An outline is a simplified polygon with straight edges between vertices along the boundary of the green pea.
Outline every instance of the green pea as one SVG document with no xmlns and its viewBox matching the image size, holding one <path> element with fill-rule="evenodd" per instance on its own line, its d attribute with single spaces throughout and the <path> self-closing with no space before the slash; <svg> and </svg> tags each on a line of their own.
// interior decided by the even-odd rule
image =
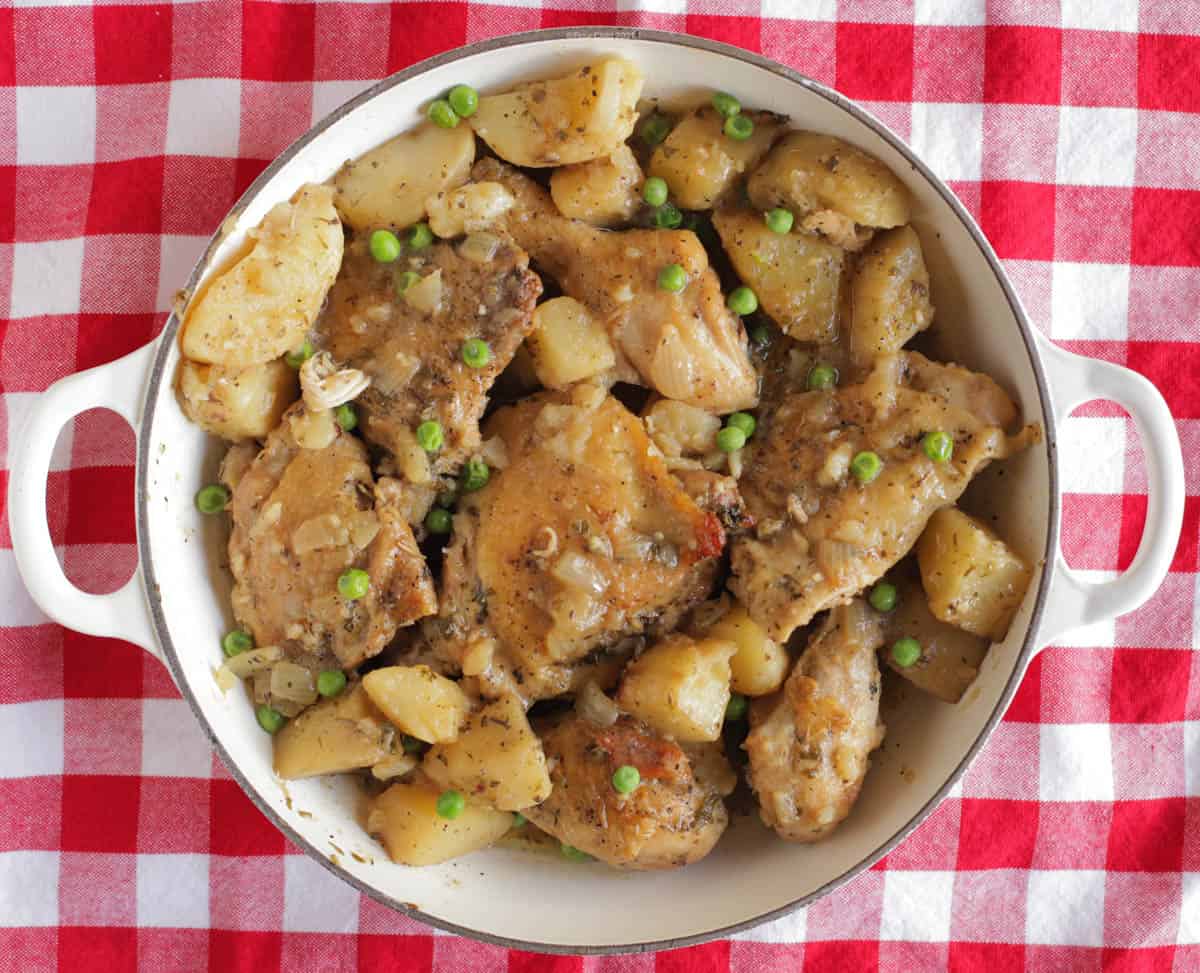
<svg viewBox="0 0 1200 973">
<path fill-rule="evenodd" d="M 461 816 L 466 806 L 465 798 L 458 790 L 446 790 L 439 795 L 436 805 L 436 810 L 439 817 L 454 820 Z"/>
<path fill-rule="evenodd" d="M 462 118 L 468 118 L 476 112 L 479 102 L 479 94 L 472 86 L 461 84 L 452 88 L 447 95 L 447 102 L 456 115 Z"/>
<path fill-rule="evenodd" d="M 464 492 L 474 492 L 480 490 L 490 481 L 490 470 L 486 462 L 480 458 L 474 457 L 467 462 L 464 468 L 461 481 L 461 485 Z"/>
<path fill-rule="evenodd" d="M 752 437 L 757 427 L 757 423 L 755 417 L 745 412 L 735 412 L 726 418 L 726 426 L 732 428 L 739 429 L 744 435 L 746 439 Z"/>
<path fill-rule="evenodd" d="M 203 486 L 195 495 L 195 505 L 200 512 L 207 515 L 217 514 L 225 509 L 231 498 L 231 493 L 227 487 L 220 483 Z"/>
<path fill-rule="evenodd" d="M 877 478 L 883 466 L 881 458 L 874 451 L 863 451 L 858 453 L 852 458 L 850 466 L 851 472 L 860 483 L 868 484 Z"/>
<path fill-rule="evenodd" d="M 669 193 L 666 181 L 660 177 L 650 177 L 645 182 L 643 189 L 643 198 L 646 203 L 652 206 L 659 207 L 667 202 Z"/>
<path fill-rule="evenodd" d="M 899 638 L 893 645 L 891 651 L 893 661 L 902 668 L 907 668 L 912 666 L 920 659 L 922 651 L 920 643 L 915 638 L 909 637 Z"/>
<path fill-rule="evenodd" d="M 561 854 L 570 861 L 579 863 L 586 862 L 591 860 L 591 856 L 575 847 L 565 843 L 561 843 L 560 848 Z"/>
<path fill-rule="evenodd" d="M 394 233 L 385 229 L 380 229 L 373 232 L 369 240 L 369 249 L 372 256 L 378 263 L 390 263 L 399 258 L 402 249 L 400 241 Z"/>
<path fill-rule="evenodd" d="M 891 612 L 896 607 L 898 598 L 897 588 L 892 584 L 886 581 L 879 581 L 871 590 L 868 597 L 870 605 L 879 612 Z"/>
<path fill-rule="evenodd" d="M 720 115 L 726 118 L 731 118 L 739 114 L 742 108 L 740 101 L 736 97 L 724 92 L 717 92 L 712 96 L 711 103 Z"/>
<path fill-rule="evenodd" d="M 820 363 L 812 367 L 808 375 L 806 384 L 809 390 L 825 390 L 835 387 L 838 383 L 839 376 L 836 368 L 827 364 Z"/>
<path fill-rule="evenodd" d="M 221 641 L 222 648 L 225 656 L 231 658 L 253 648 L 254 640 L 250 633 L 239 629 L 228 632 Z"/>
<path fill-rule="evenodd" d="M 483 368 L 491 361 L 492 355 L 491 350 L 486 342 L 478 338 L 470 338 L 463 344 L 461 353 L 464 363 L 473 368 Z"/>
<path fill-rule="evenodd" d="M 749 337 L 752 342 L 761 349 L 765 350 L 769 348 L 772 342 L 772 336 L 770 328 L 764 324 L 759 324 L 752 328 L 749 333 Z"/>
<path fill-rule="evenodd" d="M 279 712 L 266 704 L 256 707 L 256 718 L 261 728 L 266 732 L 273 735 L 281 729 L 285 722 L 285 717 Z"/>
<path fill-rule="evenodd" d="M 421 275 L 411 270 L 407 270 L 400 274 L 396 279 L 396 289 L 399 294 L 402 294 L 421 280 Z"/>
<path fill-rule="evenodd" d="M 934 431 L 925 435 L 922 441 L 922 447 L 925 454 L 932 461 L 938 463 L 948 462 L 952 457 L 954 445 L 954 439 L 944 431 Z"/>
<path fill-rule="evenodd" d="M 792 229 L 794 222 L 794 216 L 792 212 L 783 208 L 774 208 L 764 214 L 766 224 L 771 231 L 778 234 L 786 234 Z"/>
<path fill-rule="evenodd" d="M 439 99 L 432 102 L 427 109 L 427 114 L 430 120 L 437 126 L 448 129 L 456 127 L 460 120 L 459 116 L 448 101 L 444 99 Z"/>
<path fill-rule="evenodd" d="M 657 282 L 660 289 L 674 293 L 682 291 L 687 286 L 687 275 L 682 266 L 676 263 L 665 266 L 659 273 Z"/>
<path fill-rule="evenodd" d="M 343 430 L 348 432 L 356 428 L 358 424 L 358 419 L 356 411 L 351 403 L 343 403 L 336 408 L 335 413 L 335 418 L 338 424 Z"/>
<path fill-rule="evenodd" d="M 370 586 L 370 576 L 364 569 L 352 568 L 343 572 L 339 577 L 337 583 L 338 592 L 347 600 L 359 600 L 367 594 Z"/>
<path fill-rule="evenodd" d="M 641 781 L 640 774 L 637 768 L 631 765 L 623 765 L 614 772 L 611 779 L 614 790 L 621 794 L 629 794 L 639 786 Z"/>
<path fill-rule="evenodd" d="M 719 431 L 716 438 L 717 445 L 720 450 L 727 453 L 731 453 L 743 448 L 746 443 L 746 435 L 742 429 L 728 426 Z"/>
<path fill-rule="evenodd" d="M 729 309 L 740 316 L 746 316 L 755 312 L 759 306 L 757 297 L 752 289 L 746 286 L 739 286 L 730 293 L 727 299 L 727 305 Z"/>
<path fill-rule="evenodd" d="M 293 368 L 299 369 L 314 353 L 314 348 L 310 341 L 306 339 L 299 348 L 288 353 L 285 357 L 286 363 Z"/>
<path fill-rule="evenodd" d="M 527 824 L 527 820 L 524 815 L 519 812 L 513 812 L 512 828 L 522 828 Z"/>
<path fill-rule="evenodd" d="M 725 716 L 725 721 L 737 721 L 741 720 L 745 717 L 748 710 L 748 702 L 747 697 L 739 693 L 732 693 L 726 707 Z"/>
<path fill-rule="evenodd" d="M 652 113 L 641 122 L 638 131 L 639 136 L 649 147 L 655 147 L 664 141 L 672 129 L 672 123 L 664 116 L 657 113 Z"/>
<path fill-rule="evenodd" d="M 747 115 L 738 114 L 727 118 L 723 127 L 723 131 L 727 136 L 736 141 L 744 141 L 750 138 L 754 130 L 754 123 Z"/>
<path fill-rule="evenodd" d="M 334 697 L 340 695 L 347 685 L 347 678 L 344 672 L 340 670 L 326 670 L 319 673 L 316 684 L 318 693 L 323 697 Z"/>
<path fill-rule="evenodd" d="M 438 451 L 444 443 L 444 434 L 440 423 L 434 420 L 428 420 L 423 422 L 417 427 L 416 436 L 418 443 L 425 451 L 430 453 Z"/>
<path fill-rule="evenodd" d="M 450 533 L 452 526 L 452 516 L 449 511 L 439 507 L 434 507 L 429 511 L 424 520 L 424 525 L 430 534 L 440 535 Z"/>
<path fill-rule="evenodd" d="M 415 251 L 423 249 L 429 246 L 433 241 L 433 234 L 429 226 L 425 223 L 417 223 L 410 228 L 407 235 L 407 243 L 410 249 Z"/>
<path fill-rule="evenodd" d="M 667 202 L 657 208 L 653 215 L 653 221 L 656 228 L 669 229 L 675 229 L 680 227 L 683 221 L 683 214 L 674 204 Z"/>
</svg>

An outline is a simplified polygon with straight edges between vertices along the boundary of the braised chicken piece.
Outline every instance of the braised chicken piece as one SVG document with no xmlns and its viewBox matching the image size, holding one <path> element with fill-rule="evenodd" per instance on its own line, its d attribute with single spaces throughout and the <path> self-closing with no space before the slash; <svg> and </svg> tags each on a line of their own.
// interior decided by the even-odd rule
<svg viewBox="0 0 1200 973">
<path fill-rule="evenodd" d="M 698 860 L 710 852 L 729 822 L 721 794 L 731 791 L 733 779 L 723 755 L 711 748 L 699 752 L 695 766 L 681 746 L 656 734 L 630 716 L 622 716 L 609 726 L 602 726 L 575 714 L 562 718 L 540 734 L 553 788 L 547 801 L 522 812 L 533 824 L 564 842 L 612 866 L 641 870 L 679 867 Z M 636 767 L 641 783 L 629 794 L 619 793 L 613 786 L 613 772 L 624 766 Z"/>
<path fill-rule="evenodd" d="M 541 697 L 557 682 L 559 693 L 567 689 L 572 663 L 634 635 L 669 631 L 688 608 L 708 595 L 725 538 L 718 516 L 701 509 L 678 484 L 651 445 L 642 422 L 600 387 L 583 383 L 570 391 L 541 394 L 496 412 L 485 425 L 485 434 L 503 441 L 508 462 L 481 491 L 465 494 L 454 520 L 454 538 L 444 557 L 440 616 L 426 625 L 427 635 L 439 654 L 457 663 L 467 675 L 477 675 L 488 696 L 509 690 L 528 700 Z"/>
<path fill-rule="evenodd" d="M 731 589 L 772 638 L 783 641 L 822 610 L 844 603 L 877 579 L 911 549 L 934 511 L 957 500 L 976 472 L 992 459 L 1006 457 L 1030 444 L 1037 435 L 1032 427 L 1013 437 L 988 420 L 1011 421 L 1016 409 L 992 379 L 952 366 L 938 366 L 912 353 L 877 358 L 874 369 L 861 384 L 820 391 L 795 393 L 785 397 L 762 435 L 740 486 L 757 531 L 733 543 Z M 952 459 L 937 463 L 923 452 L 922 437 L 933 431 L 943 431 L 954 439 Z M 876 478 L 861 483 L 852 471 L 852 460 L 862 451 L 874 452 L 882 462 Z"/>
<path fill-rule="evenodd" d="M 415 482 L 428 482 L 427 455 L 416 442 L 415 431 L 424 420 L 438 421 L 444 434 L 444 445 L 433 457 L 433 473 L 452 472 L 479 444 L 478 423 L 486 407 L 489 388 L 510 361 L 532 326 L 531 313 L 542 288 L 539 278 L 528 269 L 528 256 L 507 238 L 496 237 L 496 249 L 490 260 L 481 262 L 462 256 L 462 245 L 439 242 L 388 265 L 371 257 L 365 236 L 347 245 L 343 266 L 316 327 L 319 344 L 344 365 L 363 370 L 372 384 L 356 401 L 365 438 L 392 451 L 403 474 Z M 464 362 L 463 345 L 470 339 L 483 339 L 491 358 L 479 368 Z M 437 283 L 404 284 L 405 273 L 437 278 Z M 424 286 L 423 299 L 414 303 L 408 298 L 415 288 Z M 437 310 L 423 310 L 430 299 Z"/>
<path fill-rule="evenodd" d="M 285 645 L 291 652 L 322 656 L 331 652 L 343 668 L 350 668 L 379 653 L 400 627 L 437 611 L 434 584 L 402 511 L 405 485 L 393 479 L 373 480 L 363 443 L 333 425 L 336 434 L 325 448 L 303 449 L 297 442 L 293 427 L 305 416 L 303 403 L 290 409 L 256 458 L 237 477 L 231 504 L 233 528 L 229 544 L 230 565 L 235 582 L 232 594 L 233 613 L 260 646 Z M 371 581 L 365 597 L 349 600 L 338 591 L 338 578 L 349 568 L 365 569 Z"/>
<path fill-rule="evenodd" d="M 506 228 L 539 268 L 555 279 L 566 294 L 587 306 L 604 323 L 616 346 L 647 384 L 664 395 L 720 414 L 753 407 L 758 400 L 756 376 L 748 355 L 747 337 L 738 317 L 726 308 L 718 278 L 699 239 L 691 231 L 647 230 L 606 231 L 560 215 L 549 194 L 523 174 L 490 158 L 475 164 L 474 179 L 500 182 L 512 192 L 517 202 L 504 218 Z M 658 286 L 658 273 L 668 265 L 679 264 L 687 274 L 687 286 L 676 294 Z"/>
<path fill-rule="evenodd" d="M 810 641 L 780 692 L 754 701 L 750 709 L 751 731 L 743 746 L 749 756 L 748 779 L 758 799 L 763 822 L 789 841 L 810 842 L 823 838 L 845 818 L 857 798 L 870 763 L 869 754 L 881 744 L 885 729 L 878 719 L 881 676 L 876 653 L 884 640 L 882 617 L 858 598 L 832 610 Z"/>
</svg>

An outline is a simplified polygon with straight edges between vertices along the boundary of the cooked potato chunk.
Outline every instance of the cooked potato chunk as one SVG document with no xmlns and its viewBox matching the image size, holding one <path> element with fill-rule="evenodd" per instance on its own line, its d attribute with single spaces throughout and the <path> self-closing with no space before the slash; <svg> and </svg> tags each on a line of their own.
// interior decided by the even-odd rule
<svg viewBox="0 0 1200 973">
<path fill-rule="evenodd" d="M 420 221 L 426 215 L 426 200 L 437 193 L 455 188 L 466 182 L 475 156 L 475 140 L 470 129 L 463 125 L 448 130 L 426 123 L 415 130 L 397 136 L 342 167 L 333 180 L 337 192 L 335 203 L 345 222 L 357 231 L 383 227 L 401 228 Z"/>
<path fill-rule="evenodd" d="M 455 742 L 436 745 L 425 756 L 423 767 L 427 775 L 440 786 L 460 790 L 470 801 L 502 810 L 520 810 L 541 802 L 549 795 L 551 787 L 541 742 L 532 730 L 522 705 L 514 696 L 506 695 L 487 704 L 470 716 Z"/>
<path fill-rule="evenodd" d="M 479 182 L 440 192 L 431 196 L 427 202 L 430 229 L 439 237 L 450 238 L 488 228 L 514 205 L 514 197 L 508 189 L 496 182 Z"/>
<path fill-rule="evenodd" d="M 919 238 L 911 226 L 902 226 L 878 235 L 862 254 L 850 287 L 852 310 L 850 329 L 850 353 L 856 364 L 866 366 L 875 356 L 897 352 L 909 339 L 932 324 L 934 311 L 930 298 L 930 280 L 925 264 Z"/>
<path fill-rule="evenodd" d="M 505 161 L 521 166 L 544 167 L 586 162 L 611 155 L 629 136 L 636 121 L 636 105 L 645 79 L 637 65 L 617 57 L 582 67 L 566 77 L 521 85 L 509 93 L 481 97 L 477 111 L 467 120 L 476 133 Z"/>
<path fill-rule="evenodd" d="M 538 380 L 548 388 L 560 389 L 614 367 L 615 355 L 608 335 L 602 324 L 596 320 L 586 306 L 570 297 L 559 297 L 543 303 L 534 310 L 534 329 L 526 340 Z"/>
<path fill-rule="evenodd" d="M 710 209 L 741 175 L 756 164 L 768 150 L 786 119 L 773 113 L 752 111 L 743 113 L 754 122 L 754 130 L 750 137 L 742 141 L 733 139 L 723 133 L 724 119 L 712 106 L 703 106 L 690 113 L 678 123 L 664 142 L 654 151 L 649 164 L 649 175 L 666 179 L 672 201 L 682 208 L 697 210 Z"/>
<path fill-rule="evenodd" d="M 559 211 L 565 216 L 582 220 L 596 226 L 611 227 L 628 221 L 635 215 L 641 203 L 640 192 L 644 177 L 631 149 L 622 143 L 608 158 L 563 167 L 555 170 L 550 181 L 550 192 Z"/>
<path fill-rule="evenodd" d="M 766 631 L 751 619 L 743 606 L 736 601 L 727 613 L 708 629 L 706 636 L 731 641 L 737 648 L 730 660 L 732 690 L 748 696 L 761 696 L 775 691 L 784 683 L 790 663 L 790 658 L 785 648 L 767 635 Z"/>
<path fill-rule="evenodd" d="M 721 420 L 707 411 L 674 399 L 662 398 L 653 404 L 643 418 L 647 431 L 657 447 L 668 459 L 694 455 L 707 455 L 717 450 L 717 437 L 722 425 Z"/>
<path fill-rule="evenodd" d="M 457 739 L 459 731 L 471 708 L 469 700 L 458 684 L 432 671 L 427 665 L 385 667 L 370 672 L 363 678 L 363 685 L 370 698 L 389 720 L 405 733 L 429 743 L 449 742 Z"/>
<path fill-rule="evenodd" d="M 468 803 L 458 818 L 450 819 L 439 816 L 437 810 L 439 791 L 427 781 L 395 783 L 371 802 L 367 831 L 379 838 L 393 861 L 403 865 L 418 866 L 438 864 L 486 847 L 494 843 L 512 827 L 513 814 Z"/>
<path fill-rule="evenodd" d="M 184 314 L 181 336 L 182 354 L 195 361 L 238 368 L 271 361 L 302 344 L 340 267 L 344 243 L 342 227 L 333 203 L 333 190 L 326 185 L 305 185 L 290 202 L 281 203 L 271 209 L 257 228 L 250 232 L 250 250 L 195 295 Z"/>
<path fill-rule="evenodd" d="M 283 779 L 295 779 L 348 771 L 373 765 L 389 757 L 395 733 L 358 684 L 335 698 L 314 705 L 286 724 L 274 737 L 274 770 Z"/>
<path fill-rule="evenodd" d="M 955 508 L 943 508 L 931 518 L 916 547 L 923 584 L 933 616 L 970 632 L 997 641 L 1003 640 L 1032 578 L 1032 566 L 1010 548 L 984 524 Z"/>
<path fill-rule="evenodd" d="M 835 137 L 809 132 L 794 132 L 786 136 L 751 176 L 746 187 L 752 204 L 763 211 L 781 205 L 801 215 L 825 209 L 832 210 L 863 226 L 887 228 L 907 223 L 910 217 L 909 195 L 906 188 L 883 163 L 859 149 Z"/>
<path fill-rule="evenodd" d="M 776 233 L 768 228 L 761 214 L 749 208 L 720 208 L 714 215 L 713 222 L 737 273 L 755 293 L 763 310 L 792 338 L 802 341 L 829 342 L 836 338 L 842 275 L 845 254 L 843 250 L 815 235 L 802 232 Z"/>
<path fill-rule="evenodd" d="M 897 665 L 890 651 L 884 653 L 889 667 L 922 690 L 950 703 L 957 702 L 976 677 L 980 666 L 989 648 L 989 641 L 933 617 L 920 585 L 914 581 L 901 581 L 896 584 L 899 592 L 896 610 L 888 615 L 886 623 L 889 645 L 904 637 L 916 638 L 921 647 L 921 655 L 915 664 L 905 667 Z"/>
<path fill-rule="evenodd" d="M 722 638 L 706 638 L 698 640 L 676 633 L 666 637 L 627 666 L 617 698 L 620 707 L 662 733 L 681 741 L 711 741 L 719 738 L 729 698 L 731 675 L 730 660 L 737 650 L 735 643 Z"/>
<path fill-rule="evenodd" d="M 206 431 L 231 441 L 265 437 L 278 423 L 284 411 L 298 396 L 297 372 L 281 359 L 236 370 L 185 360 L 181 362 L 179 373 L 179 390 L 185 414 Z"/>
</svg>

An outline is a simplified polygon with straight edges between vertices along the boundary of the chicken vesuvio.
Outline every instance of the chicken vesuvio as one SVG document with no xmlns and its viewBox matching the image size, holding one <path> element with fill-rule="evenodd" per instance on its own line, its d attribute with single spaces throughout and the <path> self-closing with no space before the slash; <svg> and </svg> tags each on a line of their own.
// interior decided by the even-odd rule
<svg viewBox="0 0 1200 973">
<path fill-rule="evenodd" d="M 740 786 L 754 796 L 763 823 L 789 842 L 821 841 L 851 812 L 886 730 L 880 716 L 881 681 L 898 677 L 950 705 L 962 698 L 992 643 L 1003 639 L 1031 581 L 1032 564 L 958 504 L 978 471 L 1039 440 L 992 378 L 904 347 L 936 323 L 933 291 L 904 183 L 862 149 L 716 92 L 707 104 L 665 107 L 645 98 L 639 66 L 610 57 L 559 77 L 484 96 L 463 83 L 426 107 L 427 120 L 271 209 L 234 262 L 193 295 L 183 317 L 177 390 L 187 416 L 231 444 L 217 481 L 196 494 L 201 512 L 228 516 L 233 619 L 216 679 L 226 692 L 243 681 L 283 779 L 354 773 L 370 794 L 366 826 L 398 864 L 432 865 L 491 845 L 516 831 L 560 844 L 564 857 L 632 869 L 679 868 L 710 853 L 731 821 L 725 801 Z"/>
</svg>

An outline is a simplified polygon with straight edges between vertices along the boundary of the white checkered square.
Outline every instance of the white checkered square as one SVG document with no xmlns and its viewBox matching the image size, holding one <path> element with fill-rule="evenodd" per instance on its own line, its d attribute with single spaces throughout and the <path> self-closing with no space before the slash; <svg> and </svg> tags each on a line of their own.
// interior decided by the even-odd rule
<svg viewBox="0 0 1200 973">
<path fill-rule="evenodd" d="M 1058 340 L 1088 340 L 1125 341 L 1128 337 L 1131 270 L 1128 264 L 1114 264 L 1055 262 L 1052 266 L 1051 307 L 1051 336 Z"/>
<path fill-rule="evenodd" d="M 1095 0 L 1062 0 L 1061 17 L 1062 28 L 1108 31 L 1137 32 L 1138 26 L 1139 0 L 1104 0 L 1100 3 Z"/>
<path fill-rule="evenodd" d="M 173 80 L 170 90 L 166 144 L 167 154 L 197 155 L 221 157 L 238 157 L 241 104 L 241 84 L 237 79 L 217 78 L 191 78 Z"/>
<path fill-rule="evenodd" d="M 1102 870 L 1063 870 L 1045 871 L 1035 870 L 1030 873 L 1026 920 L 1026 941 L 1031 944 L 1093 946 L 1103 946 L 1105 874 Z"/>
<path fill-rule="evenodd" d="M 1039 796 L 1044 801 L 1113 801 L 1114 795 L 1111 738 L 1108 724 L 1087 723 L 1062 725 L 1044 724 L 1040 727 L 1040 751 Z"/>
<path fill-rule="evenodd" d="M 24 86 L 16 88 L 17 129 L 17 162 L 21 165 L 57 165 L 90 164 L 95 159 L 96 118 L 96 103 L 95 88 L 81 86 L 45 87 Z"/>
<path fill-rule="evenodd" d="M 738 935 L 736 938 L 743 941 L 767 943 L 796 943 L 805 941 L 807 930 L 807 909 L 799 909 L 792 913 L 768 923 L 756 927 Z"/>
<path fill-rule="evenodd" d="M 0 778 L 15 778 L 62 774 L 64 765 L 64 703 L 62 699 L 53 699 L 10 704 L 0 707 Z M 6 624 L 13 624 L 6 616 Z"/>
<path fill-rule="evenodd" d="M 1182 945 L 1187 945 L 1200 943 L 1200 872 L 1187 872 L 1182 875 L 1182 905 L 1177 936 L 1177 942 Z"/>
<path fill-rule="evenodd" d="M 984 0 L 916 0 L 914 22 L 918 25 L 949 26 L 981 26 L 987 22 L 987 10 Z"/>
<path fill-rule="evenodd" d="M 1065 493 L 1118 494 L 1123 493 L 1125 445 L 1127 424 L 1125 418 L 1073 416 L 1062 422 L 1059 439 L 1059 467 L 1061 488 Z"/>
<path fill-rule="evenodd" d="M 4 606 L 4 625 L 9 626 L 29 626 L 46 624 L 50 620 L 33 601 L 24 585 L 17 566 L 14 553 L 11 549 L 0 549 L 0 590 L 6 593 L 6 602 Z M 3 766 L 3 756 L 0 756 L 0 766 Z"/>
<path fill-rule="evenodd" d="M 910 871 L 888 870 L 885 874 L 884 894 L 880 938 L 884 940 L 900 940 L 914 942 L 945 942 L 950 938 L 954 875 L 952 871 Z"/>
<path fill-rule="evenodd" d="M 312 97 L 312 121 L 314 125 L 336 109 L 369 87 L 373 83 L 369 80 L 360 80 L 340 81 L 324 81 L 314 83 Z"/>
<path fill-rule="evenodd" d="M 1060 110 L 1056 172 L 1056 182 L 1069 185 L 1112 185 L 1125 187 L 1133 185 L 1137 153 L 1138 118 L 1136 109 L 1062 106 Z"/>
<path fill-rule="evenodd" d="M 352 933 L 358 932 L 360 896 L 354 888 L 337 878 L 306 855 L 287 855 L 284 860 L 284 893 L 283 930 L 287 932 Z"/>
<path fill-rule="evenodd" d="M 982 145 L 983 105 L 976 103 L 919 103 L 913 103 L 910 141 L 913 148 L 931 167 L 937 175 L 946 180 L 975 182 L 981 178 L 982 164 Z"/>
<path fill-rule="evenodd" d="M 762 0 L 760 16 L 773 18 L 830 22 L 837 20 L 837 0 Z M 617 9 L 635 9 L 668 13 L 687 13 L 687 0 L 648 0 L 648 2 L 629 2 L 629 0 L 619 0 Z"/>
<path fill-rule="evenodd" d="M 1185 782 L 1186 795 L 1190 797 L 1200 797 L 1200 721 L 1187 721 L 1182 724 L 1184 744 Z"/>
<path fill-rule="evenodd" d="M 155 309 L 160 312 L 171 312 L 174 302 L 175 296 L 188 280 L 196 264 L 203 253 L 208 242 L 207 238 L 199 236 L 164 235 L 160 238 L 160 267 L 155 304 Z"/>
<path fill-rule="evenodd" d="M 27 927 L 49 927 L 59 923 L 59 853 L 51 851 L 16 851 L 0 853 L 0 927 L 12 928 Z"/>
<path fill-rule="evenodd" d="M 147 699 L 142 702 L 142 754 L 141 771 L 143 775 L 171 777 L 206 778 L 210 776 L 212 764 L 212 748 L 186 703 L 179 699 Z"/>
<path fill-rule="evenodd" d="M 209 880 L 208 857 L 200 854 L 152 854 L 142 853 L 137 856 L 137 923 L 143 927 L 179 927 L 206 928 L 209 922 Z"/>
<path fill-rule="evenodd" d="M 14 246 L 10 313 L 13 318 L 46 315 L 62 315 L 78 313 L 80 306 L 84 244 L 83 237 L 34 243 L 21 243 Z"/>
</svg>

